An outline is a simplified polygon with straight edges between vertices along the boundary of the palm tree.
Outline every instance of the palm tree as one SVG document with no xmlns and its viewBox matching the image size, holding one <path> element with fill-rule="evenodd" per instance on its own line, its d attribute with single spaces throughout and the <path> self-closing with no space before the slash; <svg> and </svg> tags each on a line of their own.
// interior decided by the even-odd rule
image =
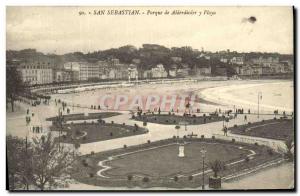
<svg viewBox="0 0 300 196">
<path fill-rule="evenodd" d="M 218 177 L 218 173 L 223 170 L 224 170 L 225 165 L 224 162 L 223 162 L 219 160 L 215 160 L 215 161 L 209 163 L 209 166 L 212 170 L 214 174 L 215 179 L 216 178 Z"/>
</svg>

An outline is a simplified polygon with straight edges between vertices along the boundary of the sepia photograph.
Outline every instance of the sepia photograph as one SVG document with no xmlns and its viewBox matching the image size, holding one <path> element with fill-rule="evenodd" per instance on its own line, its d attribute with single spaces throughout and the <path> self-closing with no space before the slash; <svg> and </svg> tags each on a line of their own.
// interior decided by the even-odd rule
<svg viewBox="0 0 300 196">
<path fill-rule="evenodd" d="M 295 85 L 294 26 L 295 10 L 293 6 L 6 6 L 6 60 L 6 158 L 6 189 L 11 192 L 52 191 L 249 191 L 268 191 L 273 190 L 296 191 L 295 119 Z"/>
</svg>

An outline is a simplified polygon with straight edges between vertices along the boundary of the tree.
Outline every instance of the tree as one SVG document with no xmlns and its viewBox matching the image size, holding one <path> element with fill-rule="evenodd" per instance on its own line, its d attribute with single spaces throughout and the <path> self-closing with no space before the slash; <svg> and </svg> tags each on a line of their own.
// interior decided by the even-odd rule
<svg viewBox="0 0 300 196">
<path fill-rule="evenodd" d="M 289 138 L 285 140 L 285 144 L 287 149 L 286 156 L 289 160 L 293 160 L 293 156 L 292 149 L 294 146 L 294 142 L 292 138 Z"/>
<path fill-rule="evenodd" d="M 6 95 L 7 101 L 9 101 L 11 105 L 12 112 L 14 112 L 14 103 L 21 94 L 24 93 L 25 89 L 25 86 L 23 82 L 20 74 L 15 67 L 7 67 L 6 74 Z"/>
<path fill-rule="evenodd" d="M 30 144 L 26 143 L 26 140 L 16 137 L 10 136 L 10 135 L 6 137 L 6 141 L 7 165 L 9 181 L 9 190 L 22 189 L 28 188 L 29 185 L 31 180 L 30 175 L 31 171 L 30 162 L 31 159 L 27 158 L 32 156 L 31 155 L 31 151 Z"/>
<path fill-rule="evenodd" d="M 212 170 L 214 174 L 214 177 L 218 177 L 219 172 L 223 170 L 224 170 L 225 166 L 225 165 L 222 161 L 218 160 L 216 160 L 214 161 L 209 163 L 209 165 Z"/>
<path fill-rule="evenodd" d="M 75 154 L 69 149 L 63 147 L 65 146 L 59 146 L 57 141 L 52 136 L 50 132 L 47 136 L 43 136 L 39 139 L 33 139 L 32 148 L 33 152 L 32 161 L 32 184 L 39 188 L 40 190 L 44 190 L 46 188 L 51 189 L 51 187 L 64 183 L 63 181 L 55 180 L 66 177 L 68 178 L 70 170 L 71 170 L 71 166 L 75 159 Z"/>
</svg>

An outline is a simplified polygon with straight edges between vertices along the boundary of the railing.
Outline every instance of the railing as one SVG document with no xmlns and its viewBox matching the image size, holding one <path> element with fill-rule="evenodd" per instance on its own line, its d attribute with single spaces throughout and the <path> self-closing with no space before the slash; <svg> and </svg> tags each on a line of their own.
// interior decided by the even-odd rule
<svg viewBox="0 0 300 196">
<path fill-rule="evenodd" d="M 231 136 L 226 136 L 219 134 L 213 134 L 213 136 L 217 139 L 229 141 L 232 141 L 233 139 L 237 142 L 245 143 L 250 144 L 255 144 L 267 146 L 271 148 L 277 152 L 279 152 L 281 153 L 286 151 L 286 149 L 283 142 L 278 140 L 274 140 L 261 138 L 252 138 L 245 136 L 235 136 L 229 135 Z"/>
</svg>

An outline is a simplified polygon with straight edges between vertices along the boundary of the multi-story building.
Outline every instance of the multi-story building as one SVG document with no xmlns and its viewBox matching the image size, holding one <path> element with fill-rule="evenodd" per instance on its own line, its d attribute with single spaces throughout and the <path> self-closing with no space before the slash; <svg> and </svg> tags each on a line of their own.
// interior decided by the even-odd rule
<svg viewBox="0 0 300 196">
<path fill-rule="evenodd" d="M 285 73 L 292 73 L 293 71 L 294 66 L 292 62 L 290 61 L 283 61 L 279 62 L 284 66 Z"/>
<path fill-rule="evenodd" d="M 287 73 L 292 73 L 294 68 L 294 65 L 292 60 L 281 60 L 280 63 L 282 63 L 284 66 Z"/>
<path fill-rule="evenodd" d="M 287 70 L 287 66 L 286 68 L 285 64 L 281 63 L 275 63 L 277 64 L 272 64 L 271 67 L 273 69 L 274 73 L 287 73 L 288 71 Z"/>
<path fill-rule="evenodd" d="M 261 56 L 258 58 L 253 58 L 249 60 L 254 64 L 256 64 L 262 66 L 269 66 L 270 68 L 271 64 L 274 64 L 279 63 L 279 57 L 265 57 Z"/>
<path fill-rule="evenodd" d="M 79 80 L 87 80 L 92 79 L 99 78 L 100 73 L 99 66 L 96 64 L 89 63 L 85 62 L 81 62 L 79 67 Z"/>
<path fill-rule="evenodd" d="M 248 65 L 247 66 L 243 66 L 239 67 L 238 72 L 239 75 L 242 75 L 247 76 L 252 75 L 253 71 L 252 67 Z"/>
<path fill-rule="evenodd" d="M 153 79 L 154 78 L 163 78 L 167 77 L 167 73 L 163 65 L 161 64 L 158 64 L 155 68 L 154 66 L 151 70 Z"/>
<path fill-rule="evenodd" d="M 230 61 L 232 64 L 243 65 L 244 63 L 244 57 L 243 57 L 235 56 L 237 57 L 233 57 Z"/>
<path fill-rule="evenodd" d="M 225 57 L 221 57 L 220 60 L 220 61 L 224 63 L 228 63 L 229 61 L 229 59 Z"/>
<path fill-rule="evenodd" d="M 145 70 L 143 73 L 143 78 L 148 79 L 152 78 L 152 70 Z"/>
<path fill-rule="evenodd" d="M 199 67 L 195 66 L 193 72 L 196 76 L 207 76 L 211 75 L 211 66 L 207 65 L 209 66 L 201 67 Z"/>
<path fill-rule="evenodd" d="M 41 62 L 37 61 L 37 62 L 26 63 L 22 63 L 20 67 L 18 69 L 20 72 L 22 77 L 22 81 L 27 82 L 32 85 L 35 84 L 48 84 L 53 82 L 53 69 L 52 71 L 53 66 L 54 65 L 49 62 Z"/>
<path fill-rule="evenodd" d="M 84 62 L 66 62 L 63 67 L 64 67 L 64 71 L 68 72 L 69 74 L 70 72 L 71 81 L 77 81 L 81 78 L 79 78 L 80 65 Z"/>
<path fill-rule="evenodd" d="M 266 75 L 273 74 L 274 73 L 274 69 L 270 67 L 266 67 L 268 66 L 264 67 L 261 67 L 261 73 L 262 75 Z"/>
<path fill-rule="evenodd" d="M 117 69 L 116 72 L 116 78 L 114 79 L 119 79 L 120 80 L 124 79 L 128 79 L 128 69 L 123 68 L 121 69 Z"/>
<path fill-rule="evenodd" d="M 169 72 L 169 76 L 174 77 L 178 76 L 177 75 L 177 66 L 178 68 L 177 64 L 172 64 L 170 67 Z"/>
<path fill-rule="evenodd" d="M 113 67 L 119 65 L 117 64 L 121 64 L 120 63 L 119 59 L 113 58 L 108 60 L 108 64 Z"/>
<path fill-rule="evenodd" d="M 65 64 L 64 62 L 63 68 L 66 70 L 75 70 L 79 71 L 80 65 L 82 62 L 66 62 Z"/>
<path fill-rule="evenodd" d="M 227 76 L 227 71 L 226 67 L 221 67 L 217 66 L 215 69 L 214 74 L 218 76 Z"/>
<path fill-rule="evenodd" d="M 109 77 L 109 65 L 107 61 L 98 61 L 97 64 L 99 67 L 99 78 L 102 79 L 108 79 Z"/>
<path fill-rule="evenodd" d="M 251 67 L 252 71 L 251 75 L 262 75 L 263 73 L 263 67 L 259 65 L 252 65 Z"/>
<path fill-rule="evenodd" d="M 177 76 L 180 77 L 188 77 L 190 74 L 191 70 L 187 64 L 181 64 L 181 67 L 177 69 Z"/>
<path fill-rule="evenodd" d="M 108 78 L 109 72 L 108 66 L 109 68 L 108 62 L 104 61 L 98 61 L 97 63 L 81 62 L 68 62 L 64 64 L 64 69 L 70 71 L 72 71 L 71 80 L 75 81 L 78 80 L 100 79 L 104 79 Z M 116 61 L 111 61 L 114 62 Z"/>
<path fill-rule="evenodd" d="M 129 82 L 131 80 L 136 80 L 137 82 L 138 78 L 138 73 L 137 66 L 133 64 L 131 64 L 130 66 L 129 64 L 128 71 L 128 78 Z"/>
<path fill-rule="evenodd" d="M 66 70 L 58 70 L 60 71 L 56 71 L 55 80 L 57 82 L 66 82 L 77 81 L 79 80 L 78 75 L 79 77 L 78 73 L 79 73 L 78 71 Z"/>
<path fill-rule="evenodd" d="M 71 81 L 71 77 L 69 74 L 69 76 L 66 74 L 68 73 L 62 70 L 58 71 L 56 71 L 56 75 L 55 80 L 56 82 L 60 82 Z"/>
</svg>

